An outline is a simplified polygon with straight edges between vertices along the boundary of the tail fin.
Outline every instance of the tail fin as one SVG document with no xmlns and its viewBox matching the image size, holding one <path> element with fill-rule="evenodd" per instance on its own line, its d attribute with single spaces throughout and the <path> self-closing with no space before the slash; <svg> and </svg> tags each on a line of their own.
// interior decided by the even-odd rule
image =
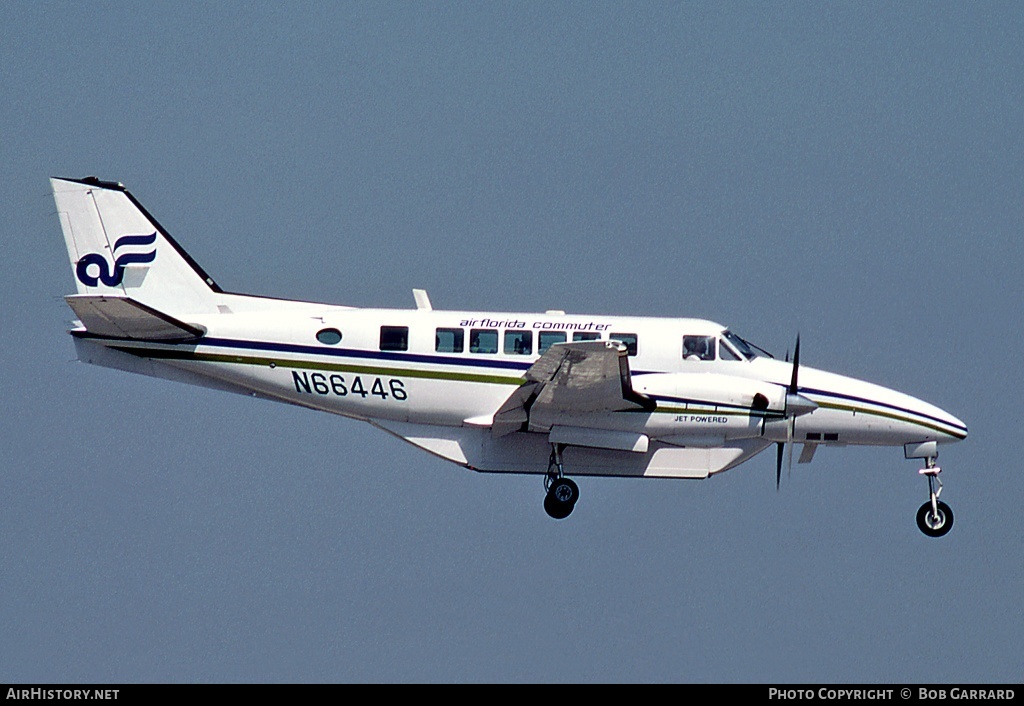
<svg viewBox="0 0 1024 706">
<path fill-rule="evenodd" d="M 78 294 L 130 298 L 144 305 L 173 316 L 216 312 L 217 295 L 223 291 L 168 234 L 135 198 L 120 183 L 106 182 L 90 177 L 83 179 L 51 178 L 51 184 L 77 287 Z"/>
</svg>

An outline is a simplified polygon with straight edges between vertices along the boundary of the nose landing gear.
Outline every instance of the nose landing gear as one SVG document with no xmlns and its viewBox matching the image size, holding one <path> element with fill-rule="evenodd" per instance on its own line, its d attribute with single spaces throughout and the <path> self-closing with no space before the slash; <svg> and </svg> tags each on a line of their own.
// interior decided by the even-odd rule
<svg viewBox="0 0 1024 706">
<path fill-rule="evenodd" d="M 935 457 L 931 456 L 925 459 L 926 467 L 920 470 L 920 474 L 928 477 L 930 499 L 919 508 L 916 517 L 918 527 L 924 534 L 930 537 L 941 537 L 948 533 L 952 527 L 954 518 L 951 508 L 945 503 L 938 500 L 942 487 L 942 483 L 938 476 L 941 470 L 935 463 Z"/>
<path fill-rule="evenodd" d="M 547 472 L 544 481 L 544 485 L 546 493 L 543 505 L 545 510 L 549 516 L 555 519 L 564 519 L 571 513 L 579 497 L 579 489 L 576 483 L 563 475 L 563 468 L 561 456 L 562 446 L 558 444 L 553 444 Z"/>
</svg>

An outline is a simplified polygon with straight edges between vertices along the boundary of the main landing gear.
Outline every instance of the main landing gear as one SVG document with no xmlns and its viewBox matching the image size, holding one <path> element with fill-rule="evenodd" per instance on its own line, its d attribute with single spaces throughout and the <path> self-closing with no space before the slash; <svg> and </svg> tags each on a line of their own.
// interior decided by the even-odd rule
<svg viewBox="0 0 1024 706">
<path fill-rule="evenodd" d="M 552 444 L 552 449 L 549 461 L 549 466 L 545 475 L 544 484 L 546 493 L 543 505 L 545 510 L 549 516 L 555 519 L 564 519 L 571 513 L 579 497 L 579 489 L 576 483 L 563 475 L 563 467 L 561 455 L 564 446 L 558 444 Z"/>
<path fill-rule="evenodd" d="M 920 469 L 919 474 L 928 477 L 930 499 L 919 508 L 916 517 L 918 527 L 924 534 L 930 537 L 941 537 L 948 533 L 952 527 L 954 520 L 952 511 L 948 505 L 938 499 L 942 489 L 942 484 L 938 477 L 942 469 L 935 465 L 936 459 L 933 455 L 925 458 L 926 468 Z"/>
</svg>

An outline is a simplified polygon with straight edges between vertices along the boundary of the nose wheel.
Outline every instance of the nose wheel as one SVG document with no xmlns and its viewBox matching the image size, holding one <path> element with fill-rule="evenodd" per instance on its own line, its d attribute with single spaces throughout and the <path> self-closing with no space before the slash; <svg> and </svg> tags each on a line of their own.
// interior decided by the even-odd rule
<svg viewBox="0 0 1024 706">
<path fill-rule="evenodd" d="M 563 468 L 561 456 L 562 446 L 557 444 L 552 444 L 552 450 L 547 471 L 544 482 L 545 490 L 544 508 L 548 515 L 555 519 L 565 519 L 572 511 L 579 497 L 579 489 L 576 483 L 563 475 Z"/>
<path fill-rule="evenodd" d="M 927 457 L 926 462 L 926 467 L 918 472 L 928 478 L 930 499 L 919 508 L 916 517 L 917 525 L 924 534 L 930 537 L 941 537 L 948 533 L 953 526 L 954 518 L 951 508 L 939 499 L 943 485 L 937 475 L 942 471 L 935 463 L 935 457 Z"/>
</svg>

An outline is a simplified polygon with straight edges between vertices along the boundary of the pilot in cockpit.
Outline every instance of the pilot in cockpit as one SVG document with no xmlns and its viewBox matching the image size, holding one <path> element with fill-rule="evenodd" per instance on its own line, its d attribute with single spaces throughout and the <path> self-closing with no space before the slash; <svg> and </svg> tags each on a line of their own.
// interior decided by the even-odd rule
<svg viewBox="0 0 1024 706">
<path fill-rule="evenodd" d="M 714 360 L 713 338 L 709 336 L 684 336 L 683 343 L 683 356 L 685 360 L 692 361 Z"/>
</svg>

